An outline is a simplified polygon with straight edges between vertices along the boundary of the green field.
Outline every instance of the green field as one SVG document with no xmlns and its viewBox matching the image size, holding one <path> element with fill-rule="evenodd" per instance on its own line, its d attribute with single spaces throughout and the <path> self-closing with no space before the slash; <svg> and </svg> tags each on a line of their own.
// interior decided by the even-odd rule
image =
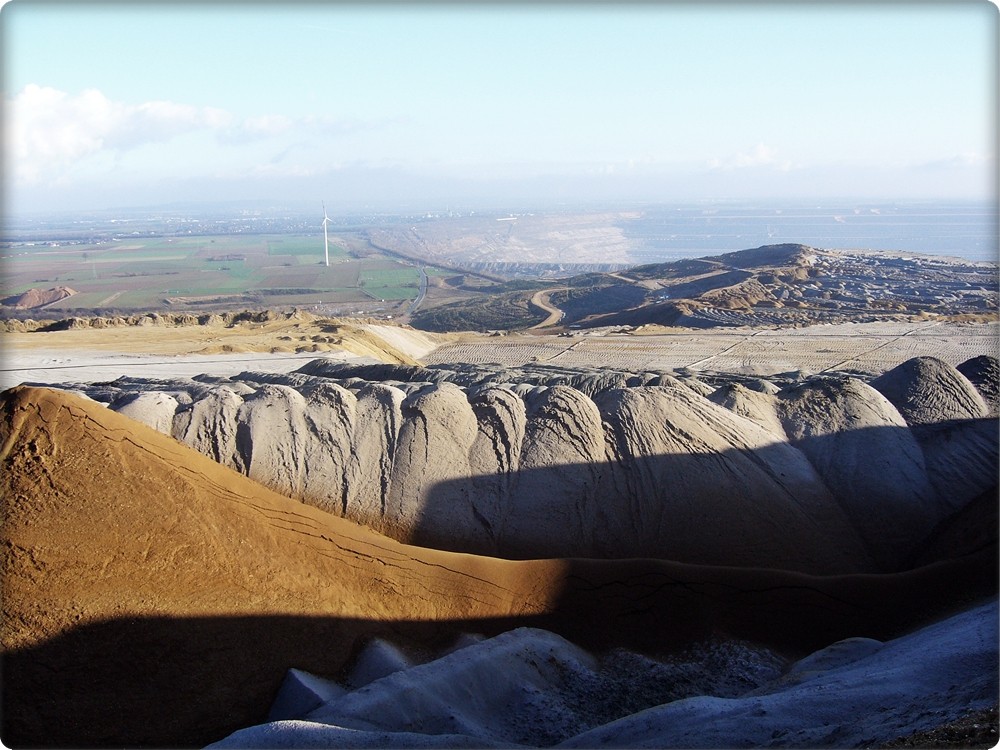
<svg viewBox="0 0 1000 750">
<path fill-rule="evenodd" d="M 215 304 L 227 307 L 256 306 L 345 304 L 359 309 L 392 311 L 394 302 L 415 298 L 420 284 L 417 269 L 381 255 L 354 258 L 344 240 L 330 245 L 330 267 L 323 264 L 323 236 L 311 235 L 210 236 L 183 238 L 137 238 L 93 245 L 58 245 L 54 243 L 16 246 L 3 251 L 1 300 L 35 289 L 69 286 L 79 293 L 43 309 L 46 317 L 62 313 L 175 310 L 187 307 L 206 309 Z"/>
<path fill-rule="evenodd" d="M 358 284 L 373 297 L 388 300 L 406 300 L 415 298 L 419 290 L 419 273 L 416 268 L 401 266 L 394 263 L 394 267 L 378 268 L 366 268 L 359 273 Z"/>
<path fill-rule="evenodd" d="M 267 240 L 268 250 L 268 256 L 294 256 L 304 263 L 308 263 L 312 260 L 319 262 L 324 260 L 324 245 L 322 236 L 316 237 L 299 237 L 272 239 Z M 329 256 L 331 263 L 349 260 L 350 256 L 346 248 L 331 242 L 329 248 Z"/>
</svg>

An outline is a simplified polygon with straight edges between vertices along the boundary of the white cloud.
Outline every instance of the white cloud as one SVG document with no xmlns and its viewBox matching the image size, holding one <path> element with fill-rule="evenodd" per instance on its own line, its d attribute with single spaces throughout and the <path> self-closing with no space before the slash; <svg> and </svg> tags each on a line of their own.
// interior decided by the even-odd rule
<svg viewBox="0 0 1000 750">
<path fill-rule="evenodd" d="M 111 100 L 97 89 L 87 89 L 75 95 L 52 88 L 30 84 L 5 103 L 5 158 L 14 175 L 15 184 L 37 184 L 64 179 L 66 172 L 83 159 L 108 151 L 126 151 L 150 143 L 161 142 L 195 130 L 215 130 L 228 126 L 231 116 L 223 110 L 164 101 L 151 101 L 138 104 L 128 104 Z"/>
<path fill-rule="evenodd" d="M 288 131 L 293 127 L 294 123 L 292 119 L 282 115 L 262 115 L 264 116 L 253 117 L 245 119 L 242 124 L 242 129 L 246 134 L 256 136 L 265 136 L 278 135 Z"/>
<path fill-rule="evenodd" d="M 286 116 L 278 114 L 266 114 L 246 118 L 221 131 L 217 134 L 220 141 L 225 144 L 238 146 L 285 136 L 299 129 L 299 122 Z"/>
<path fill-rule="evenodd" d="M 150 183 L 169 176 L 241 172 L 247 176 L 314 174 L 316 163 L 329 164 L 343 157 L 343 139 L 355 136 L 360 138 L 400 123 L 392 118 L 370 121 L 319 114 L 291 117 L 273 112 L 239 119 L 223 109 L 159 100 L 134 103 L 115 101 L 96 88 L 73 93 L 32 83 L 4 101 L 4 159 L 8 189 L 123 183 Z M 300 152 L 308 153 L 306 165 L 294 163 Z"/>
<path fill-rule="evenodd" d="M 776 149 L 759 142 L 750 152 L 741 152 L 722 158 L 712 158 L 707 165 L 710 169 L 717 170 L 717 169 L 726 170 L 752 168 L 769 168 L 781 171 L 789 171 L 793 166 L 791 162 L 779 158 Z"/>
</svg>

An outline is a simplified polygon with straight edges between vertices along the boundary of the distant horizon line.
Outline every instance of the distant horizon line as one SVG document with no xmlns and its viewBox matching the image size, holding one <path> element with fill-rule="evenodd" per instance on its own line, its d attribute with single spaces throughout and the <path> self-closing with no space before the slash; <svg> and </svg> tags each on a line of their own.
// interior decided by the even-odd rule
<svg viewBox="0 0 1000 750">
<path fill-rule="evenodd" d="M 995 198 L 905 198 L 853 196 L 845 195 L 828 197 L 738 198 L 649 199 L 537 201 L 524 203 L 448 202 L 432 201 L 424 204 L 397 202 L 382 204 L 351 204 L 339 209 L 336 201 L 331 202 L 331 210 L 337 213 L 372 212 L 389 215 L 410 215 L 414 213 L 485 212 L 517 212 L 565 210 L 600 210 L 651 207 L 694 207 L 712 205 L 771 208 L 786 205 L 792 206 L 841 207 L 845 205 L 876 206 L 914 206 L 941 205 L 991 207 L 1000 212 L 1000 202 Z M 0 208 L 4 221 L 21 218 L 64 217 L 75 215 L 193 210 L 238 210 L 242 207 L 259 209 L 264 207 L 296 211 L 308 215 L 311 199 L 284 199 L 248 198 L 198 201 L 175 201 L 102 207 L 59 209 L 55 208 L 11 211 L 5 207 Z M 322 213 L 323 198 L 316 198 L 317 212 Z"/>
</svg>

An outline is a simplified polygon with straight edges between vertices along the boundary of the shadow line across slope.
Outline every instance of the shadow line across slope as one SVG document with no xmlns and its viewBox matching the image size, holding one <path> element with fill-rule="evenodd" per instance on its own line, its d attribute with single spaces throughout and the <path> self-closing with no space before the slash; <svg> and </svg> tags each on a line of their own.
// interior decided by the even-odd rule
<svg viewBox="0 0 1000 750">
<path fill-rule="evenodd" d="M 262 720 L 288 667 L 336 676 L 368 637 L 382 636 L 417 649 L 444 645 L 461 632 L 497 633 L 523 624 L 549 629 L 589 649 L 619 645 L 662 653 L 714 634 L 757 640 L 797 655 L 850 635 L 886 638 L 997 592 L 996 543 L 965 557 L 894 575 L 813 576 L 773 570 L 686 565 L 662 560 L 501 560 L 408 547 L 272 492 L 163 435 L 77 396 L 25 387 L 4 393 L 0 410 L 2 542 L 3 741 L 11 747 L 200 746 Z"/>
</svg>

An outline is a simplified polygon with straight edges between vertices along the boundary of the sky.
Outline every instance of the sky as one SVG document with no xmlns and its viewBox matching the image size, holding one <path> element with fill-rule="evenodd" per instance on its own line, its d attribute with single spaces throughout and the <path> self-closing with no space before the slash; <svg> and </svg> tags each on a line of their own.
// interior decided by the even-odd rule
<svg viewBox="0 0 1000 750">
<path fill-rule="evenodd" d="M 528 206 L 535 203 L 849 198 L 893 200 L 996 199 L 998 9 L 985 0 L 932 3 L 460 3 L 103 3 L 11 0 L 0 9 L 4 99 L 4 209 L 7 214 L 213 201 L 325 202 L 336 210 Z"/>
</svg>

